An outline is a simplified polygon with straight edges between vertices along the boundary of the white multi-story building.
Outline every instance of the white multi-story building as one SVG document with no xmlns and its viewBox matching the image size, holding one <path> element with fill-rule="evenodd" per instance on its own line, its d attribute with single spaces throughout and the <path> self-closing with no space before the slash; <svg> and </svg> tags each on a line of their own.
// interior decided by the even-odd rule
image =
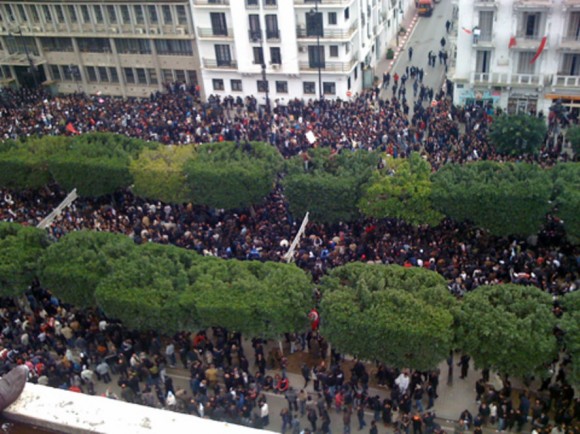
<svg viewBox="0 0 580 434">
<path fill-rule="evenodd" d="M 511 113 L 543 111 L 547 115 L 550 106 L 558 99 L 565 105 L 573 109 L 580 107 L 580 0 L 459 0 L 458 5 L 458 16 L 455 70 L 450 72 L 454 85 L 454 102 L 459 105 L 491 102 Z"/>
<path fill-rule="evenodd" d="M 263 104 L 267 90 L 271 100 L 299 97 L 318 97 L 322 93 L 326 98 L 345 97 L 348 91 L 354 93 L 373 83 L 377 61 L 386 53 L 388 42 L 394 38 L 402 10 L 409 4 L 405 1 L 386 0 L 193 0 L 193 6 L 204 87 L 207 94 L 257 95 Z M 321 36 L 316 36 L 315 23 L 309 19 L 317 10 L 322 20 Z"/>
<path fill-rule="evenodd" d="M 64 93 L 78 91 L 126 96 L 147 96 L 163 87 L 163 83 L 177 81 L 197 86 L 199 63 L 195 48 L 195 36 L 189 0 L 168 0 L 156 2 L 144 2 L 132 0 L 93 1 L 73 0 L 37 1 L 21 0 L 10 0 L 0 2 L 0 81 L 5 85 L 12 83 L 27 85 L 33 81 L 54 87 L 55 91 Z"/>
</svg>

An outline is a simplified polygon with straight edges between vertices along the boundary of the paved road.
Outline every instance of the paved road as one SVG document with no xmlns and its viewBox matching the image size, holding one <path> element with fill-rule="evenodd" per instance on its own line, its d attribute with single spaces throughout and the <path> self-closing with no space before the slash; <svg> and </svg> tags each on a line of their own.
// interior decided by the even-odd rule
<svg viewBox="0 0 580 434">
<path fill-rule="evenodd" d="M 446 34 L 445 23 L 447 20 L 451 20 L 453 7 L 450 0 L 442 0 L 440 3 L 435 5 L 435 9 L 431 17 L 419 17 L 418 21 L 402 49 L 390 73 L 392 77 L 396 71 L 400 76 L 404 73 L 407 66 L 413 66 L 424 69 L 425 73 L 423 81 L 424 86 L 434 88 L 436 93 L 440 88 L 443 82 L 445 71 L 444 65 L 440 65 L 438 57 L 435 68 L 428 65 L 428 54 L 431 50 L 436 56 L 441 48 L 440 41 L 442 37 L 449 38 Z M 413 93 L 412 80 L 409 79 L 406 84 L 407 96 L 411 110 L 412 110 Z M 388 67 L 389 61 L 382 61 L 378 66 L 377 74 L 381 74 Z M 381 98 L 389 98 L 393 96 L 391 88 L 382 90 Z M 413 47 L 413 52 L 412 59 L 409 59 L 408 50 L 409 47 Z M 449 49 L 449 41 L 447 41 L 445 48 Z"/>
</svg>

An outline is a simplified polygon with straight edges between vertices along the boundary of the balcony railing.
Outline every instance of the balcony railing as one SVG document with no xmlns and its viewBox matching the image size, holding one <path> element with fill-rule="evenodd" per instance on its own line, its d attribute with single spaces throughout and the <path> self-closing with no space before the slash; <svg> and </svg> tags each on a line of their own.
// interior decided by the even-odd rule
<svg viewBox="0 0 580 434">
<path fill-rule="evenodd" d="M 358 28 L 358 21 L 356 21 L 347 29 L 334 29 L 326 27 L 325 26 L 322 38 L 329 39 L 347 39 L 351 37 L 355 33 Z M 308 36 L 306 27 L 302 26 L 297 26 L 296 30 L 297 34 L 297 38 L 303 39 L 306 38 L 317 38 L 314 36 Z"/>
<path fill-rule="evenodd" d="M 540 33 L 534 34 L 527 34 L 524 32 L 517 32 L 516 36 L 518 39 L 531 40 L 540 40 L 544 35 L 538 34 Z"/>
<path fill-rule="evenodd" d="M 498 3 L 498 0 L 475 0 L 474 3 L 474 8 L 493 8 L 497 7 Z"/>
<path fill-rule="evenodd" d="M 229 28 L 217 29 L 209 28 L 205 28 L 197 27 L 199 38 L 233 38 L 233 29 Z"/>
<path fill-rule="evenodd" d="M 233 60 L 227 60 L 205 59 L 204 57 L 203 61 L 203 65 L 205 68 L 214 69 L 237 69 L 237 61 Z"/>
<path fill-rule="evenodd" d="M 546 83 L 546 79 L 544 75 L 540 74 L 528 74 L 506 73 L 493 73 L 473 72 L 471 76 L 471 83 L 477 83 L 497 86 L 506 85 L 519 85 L 523 86 L 527 85 L 534 86 L 544 86 Z"/>
<path fill-rule="evenodd" d="M 331 5 L 335 6 L 338 5 L 345 5 L 349 4 L 354 0 L 319 0 L 318 2 L 319 8 L 320 6 Z M 310 6 L 314 6 L 316 2 L 316 0 L 294 0 L 294 5 L 299 6 L 303 5 Z"/>
<path fill-rule="evenodd" d="M 199 6 L 226 6 L 230 4 L 230 0 L 194 0 L 194 5 Z"/>
<path fill-rule="evenodd" d="M 580 88 L 580 76 L 555 75 L 552 77 L 552 81 L 551 85 L 555 87 L 567 87 Z"/>
<path fill-rule="evenodd" d="M 280 38 L 280 33 L 278 29 L 274 29 L 270 30 L 266 30 L 266 39 L 271 40 L 279 40 Z"/>
<path fill-rule="evenodd" d="M 553 7 L 553 0 L 516 0 L 513 4 L 514 9 L 547 9 Z"/>
<path fill-rule="evenodd" d="M 322 72 L 347 72 L 351 71 L 354 66 L 357 62 L 357 56 L 353 56 L 348 62 L 325 61 L 325 67 L 321 68 Z M 299 69 L 302 71 L 318 71 L 318 66 L 311 66 L 308 61 L 300 61 L 299 64 Z"/>
</svg>

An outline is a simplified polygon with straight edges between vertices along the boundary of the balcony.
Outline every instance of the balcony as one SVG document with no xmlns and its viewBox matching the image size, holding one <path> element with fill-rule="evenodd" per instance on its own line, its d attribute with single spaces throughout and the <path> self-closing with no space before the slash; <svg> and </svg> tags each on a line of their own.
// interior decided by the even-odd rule
<svg viewBox="0 0 580 434">
<path fill-rule="evenodd" d="M 554 4 L 554 0 L 516 0 L 513 4 L 513 8 L 517 10 L 543 10 L 552 8 Z"/>
<path fill-rule="evenodd" d="M 474 84 L 496 86 L 535 86 L 533 87 L 544 86 L 546 83 L 546 79 L 544 75 L 540 74 L 528 74 L 506 73 L 495 73 L 471 72 L 470 82 Z"/>
<path fill-rule="evenodd" d="M 564 0 L 563 5 L 564 3 L 564 10 L 570 9 L 575 10 L 579 10 L 580 8 L 580 0 Z"/>
<path fill-rule="evenodd" d="M 266 39 L 272 41 L 280 40 L 280 33 L 278 29 L 273 29 L 271 30 L 266 30 Z"/>
<path fill-rule="evenodd" d="M 264 0 L 264 5 L 263 3 L 264 9 L 277 9 L 278 5 L 278 1 L 276 0 Z M 283 1 L 285 0 L 281 0 Z"/>
<path fill-rule="evenodd" d="M 327 39 L 350 39 L 358 29 L 358 21 L 354 21 L 348 29 L 334 29 L 326 27 L 324 29 L 324 35 L 320 38 Z M 307 35 L 307 30 L 305 26 L 300 25 L 296 27 L 297 39 L 316 39 L 316 36 L 311 36 Z"/>
<path fill-rule="evenodd" d="M 346 62 L 334 61 L 325 61 L 325 67 L 321 68 L 321 72 L 350 72 L 357 62 L 358 56 L 356 53 L 350 60 Z M 300 71 L 307 72 L 318 72 L 318 67 L 309 65 L 311 64 L 307 61 L 299 61 L 299 67 Z"/>
<path fill-rule="evenodd" d="M 197 28 L 199 39 L 214 39 L 229 40 L 233 39 L 233 29 L 231 28 L 216 29 L 210 28 L 203 28 L 199 27 Z"/>
<path fill-rule="evenodd" d="M 354 0 L 319 0 L 318 7 L 330 6 L 334 7 L 341 6 L 346 6 L 352 3 Z M 297 7 L 305 7 L 312 8 L 316 5 L 316 0 L 294 0 L 294 5 Z M 288 0 L 281 0 L 284 1 Z"/>
<path fill-rule="evenodd" d="M 572 35 L 570 36 L 563 36 L 559 47 L 557 47 L 561 50 L 570 51 L 575 51 L 580 50 L 580 36 Z"/>
<path fill-rule="evenodd" d="M 551 86 L 559 88 L 576 88 L 576 90 L 580 88 L 580 76 L 553 75 Z"/>
<path fill-rule="evenodd" d="M 207 69 L 227 69 L 225 70 L 237 69 L 237 61 L 233 60 L 223 60 L 209 59 L 203 58 L 202 60 L 203 66 Z"/>
<path fill-rule="evenodd" d="M 229 6 L 230 2 L 230 0 L 193 0 L 193 2 L 194 6 L 207 7 L 217 7 L 221 8 Z"/>
<path fill-rule="evenodd" d="M 516 35 L 517 44 L 514 48 L 518 49 L 527 50 L 537 50 L 539 46 L 544 35 L 539 33 L 537 34 L 526 34 L 522 32 L 518 32 Z M 547 40 L 545 48 L 550 48 Z"/>
<path fill-rule="evenodd" d="M 474 3 L 474 8 L 477 9 L 484 9 L 497 8 L 498 6 L 498 0 L 475 0 Z"/>
</svg>

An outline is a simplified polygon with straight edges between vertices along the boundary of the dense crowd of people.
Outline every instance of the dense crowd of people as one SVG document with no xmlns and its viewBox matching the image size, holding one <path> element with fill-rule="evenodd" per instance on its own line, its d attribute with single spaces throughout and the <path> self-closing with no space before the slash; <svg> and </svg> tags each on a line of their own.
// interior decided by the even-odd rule
<svg viewBox="0 0 580 434">
<path fill-rule="evenodd" d="M 399 372 L 380 365 L 377 375 L 378 384 L 390 387 L 391 397 L 383 399 L 368 394 L 369 374 L 362 363 L 356 363 L 349 376 L 342 370 L 339 357 L 331 357 L 332 365 L 303 366 L 304 389 L 287 383 L 284 357 L 266 352 L 264 342 L 253 340 L 253 358 L 245 353 L 240 336 L 217 328 L 210 333 L 180 334 L 165 342 L 155 334 L 141 335 L 109 323 L 96 312 L 84 312 L 61 304 L 49 291 L 34 283 L 28 293 L 31 312 L 6 307 L 0 310 L 1 343 L 0 368 L 5 372 L 18 363 L 28 365 L 34 382 L 90 393 L 95 382 L 119 381 L 120 399 L 258 427 L 269 425 L 269 407 L 265 391 L 284 394 L 289 406 L 282 416 L 282 432 L 300 433 L 305 423 L 313 431 L 329 432 L 331 413 L 338 412 L 346 429 L 357 418 L 360 430 L 365 425 L 364 411 L 373 411 L 371 430 L 380 422 L 404 434 L 439 431 L 431 408 L 437 396 L 438 372 Z M 36 89 L 4 90 L 0 91 L 0 136 L 3 140 L 24 137 L 106 131 L 169 144 L 266 141 L 277 147 L 285 158 L 308 152 L 313 146 L 328 147 L 340 153 L 360 149 L 379 150 L 399 159 L 416 150 L 426 157 L 435 171 L 446 163 L 482 160 L 504 160 L 486 140 L 492 110 L 488 107 L 454 107 L 443 92 L 425 87 L 421 68 L 411 67 L 399 78 L 384 77 L 390 98 L 380 99 L 381 88 L 361 93 L 348 100 L 293 100 L 275 103 L 270 114 L 252 97 L 241 98 L 210 96 L 206 104 L 198 100 L 195 90 L 178 85 L 144 99 L 127 99 L 79 94 L 52 96 Z M 540 235 L 524 240 L 492 237 L 475 227 L 445 219 L 438 227 L 414 226 L 393 219 L 368 219 L 331 225 L 310 223 L 295 255 L 297 265 L 309 271 L 316 282 L 329 268 L 355 261 L 423 267 L 439 272 L 448 280 L 450 291 L 458 297 L 482 284 L 517 283 L 532 284 L 557 296 L 578 289 L 578 252 L 566 242 L 561 222 L 550 215 Z M 276 189 L 255 212 L 214 210 L 189 204 L 171 205 L 136 197 L 128 190 L 108 198 L 78 199 L 47 229 L 55 240 L 71 231 L 86 229 L 127 234 L 137 243 L 153 242 L 177 245 L 208 256 L 281 262 L 300 224 L 290 213 L 281 188 Z M 478 397 L 482 404 L 478 415 L 462 414 L 460 419 L 466 429 L 479 428 L 489 422 L 502 429 L 520 428 L 529 414 L 535 430 L 552 429 L 540 410 L 511 405 L 509 390 L 484 389 Z M 53 186 L 37 191 L 0 191 L 0 220 L 36 226 L 67 194 Z M 539 155 L 518 157 L 546 167 L 568 159 L 563 136 L 547 139 Z M 557 408 L 568 408 L 555 422 L 564 427 L 580 417 L 578 398 L 574 407 L 565 381 L 560 381 L 553 398 Z M 180 364 L 191 373 L 190 392 L 174 387 L 166 368 Z M 325 341 L 314 333 L 298 337 L 304 346 L 315 347 L 322 356 L 326 350 Z M 283 372 L 277 378 L 267 375 L 266 368 L 276 366 Z M 310 380 L 314 379 L 314 395 L 303 391 Z M 305 132 L 311 131 L 318 140 L 312 145 Z M 411 86 L 413 102 L 408 102 L 406 82 Z M 552 406 L 552 401 L 541 405 L 544 412 Z M 106 396 L 119 398 L 111 389 Z"/>
</svg>

